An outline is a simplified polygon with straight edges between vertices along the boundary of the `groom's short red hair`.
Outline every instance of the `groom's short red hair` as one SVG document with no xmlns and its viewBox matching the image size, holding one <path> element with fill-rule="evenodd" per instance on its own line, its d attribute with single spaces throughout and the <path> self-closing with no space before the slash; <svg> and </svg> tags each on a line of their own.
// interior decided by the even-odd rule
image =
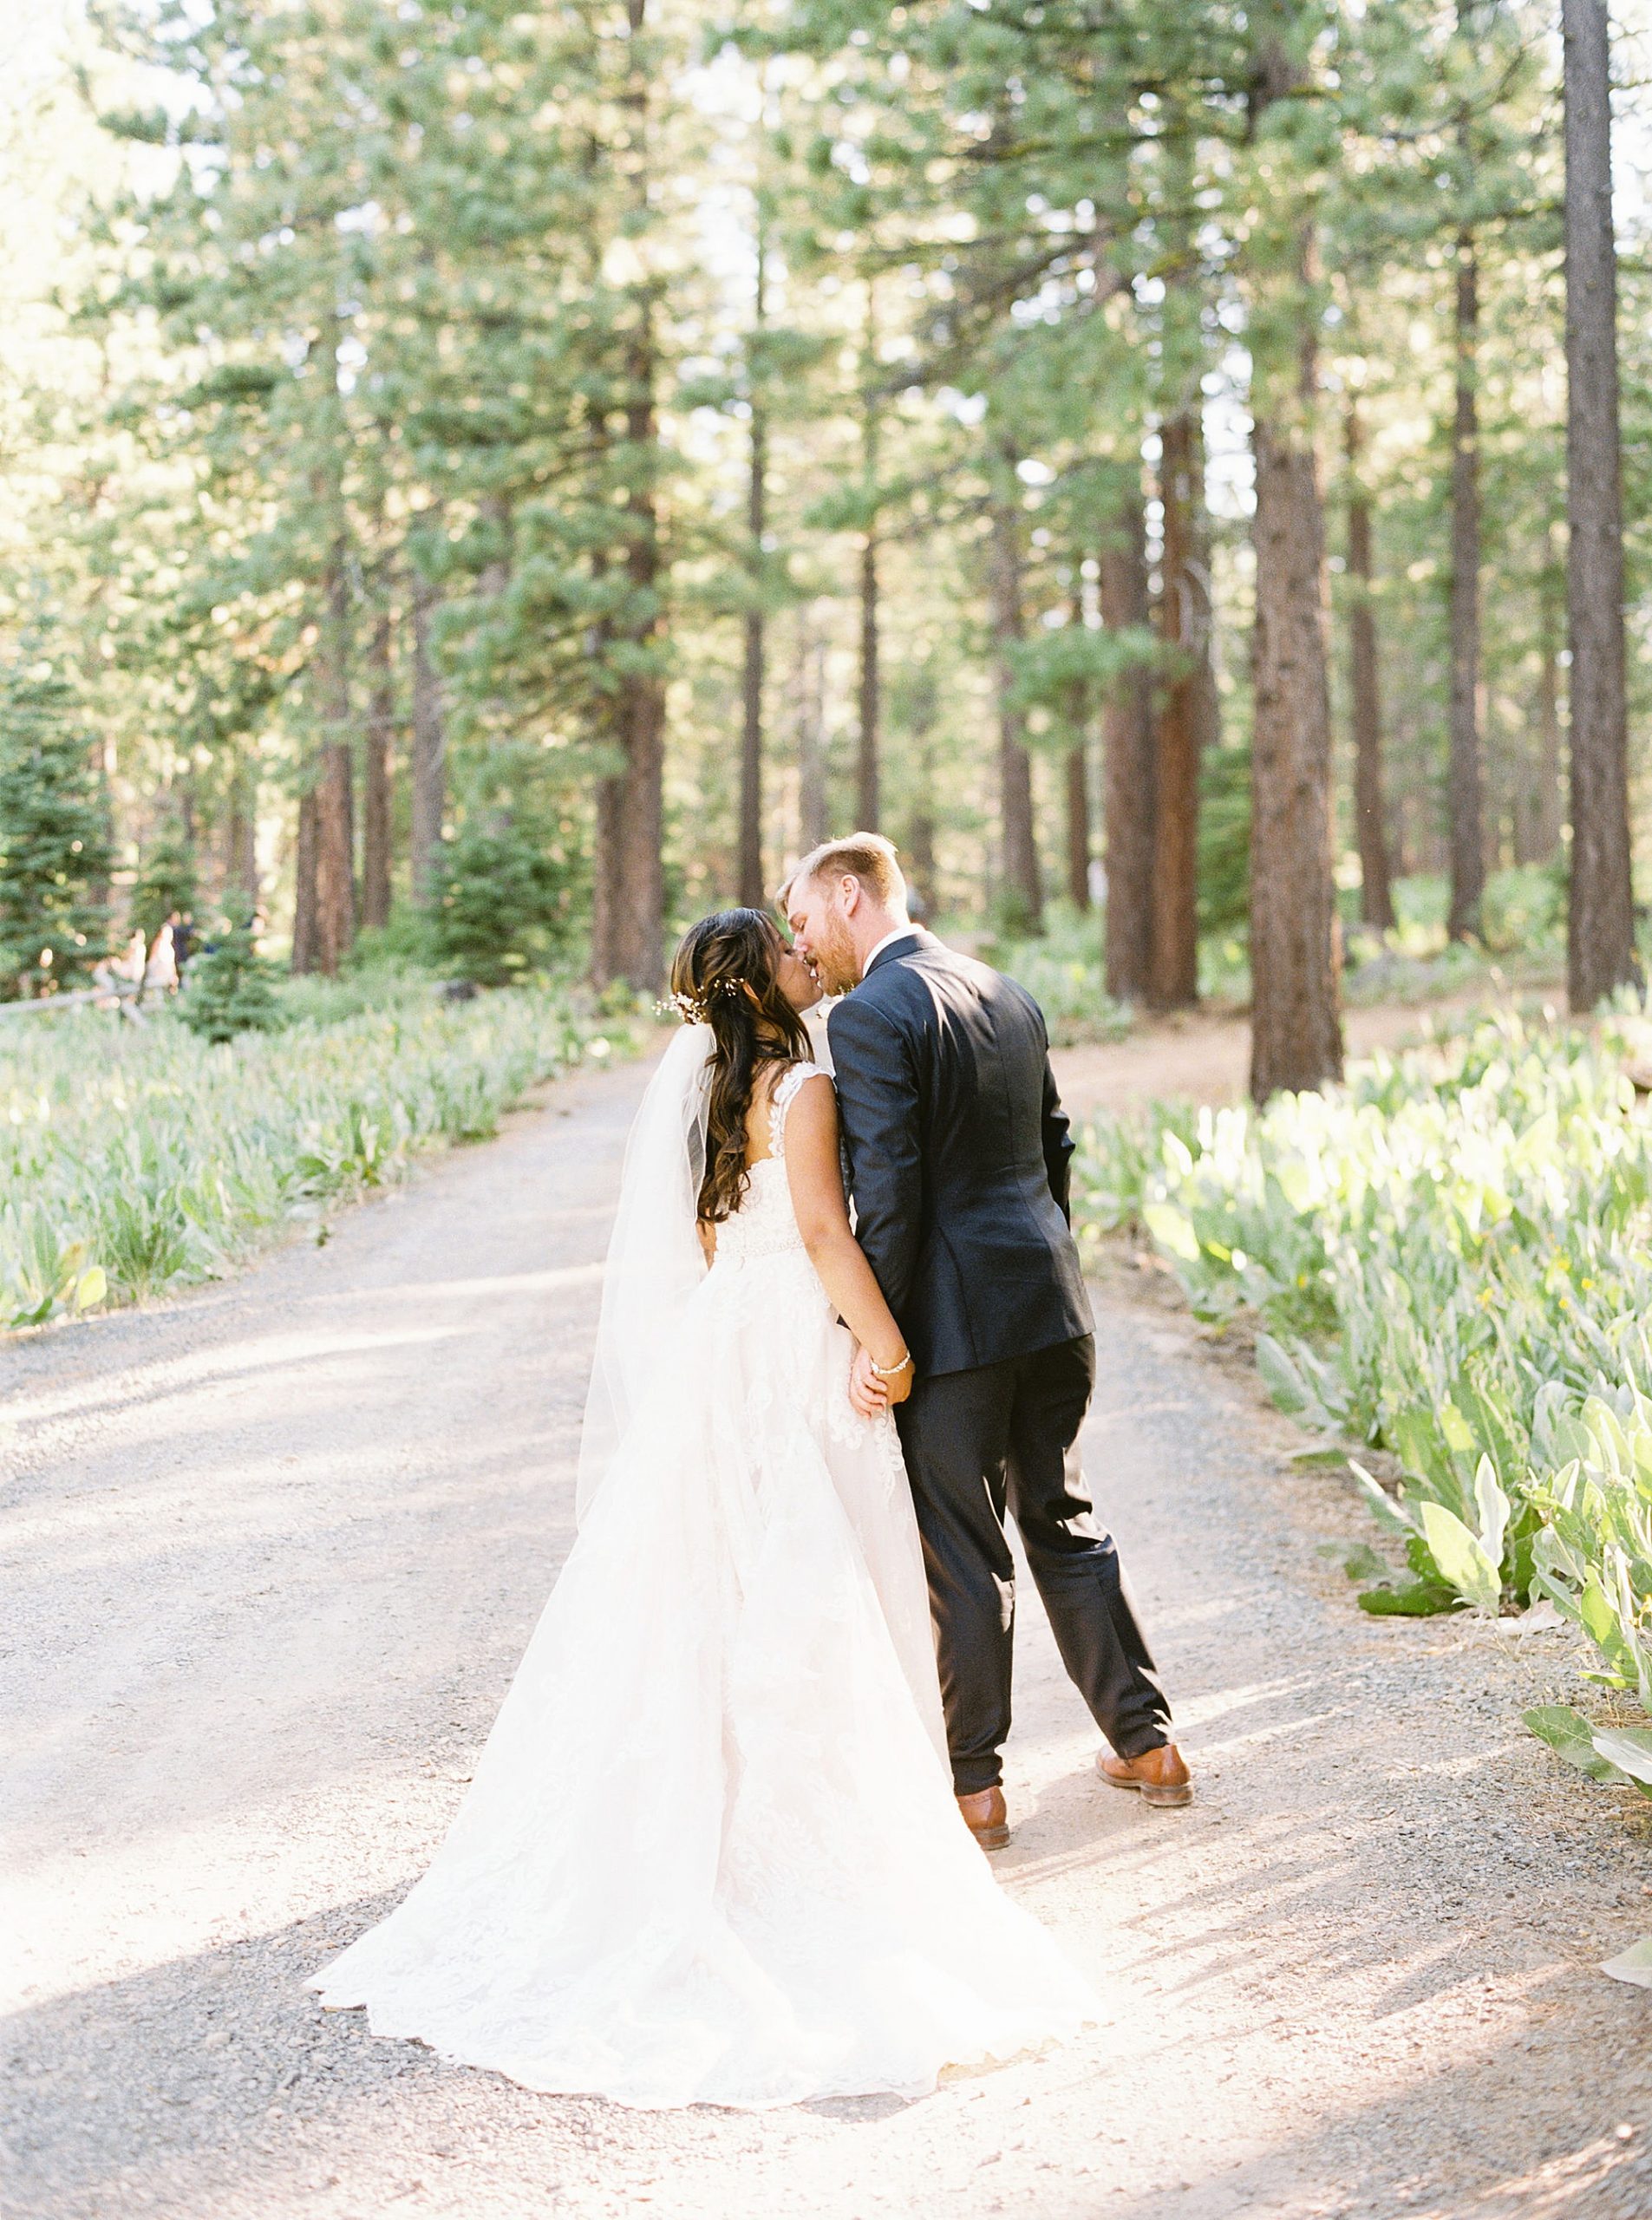
<svg viewBox="0 0 1652 2220">
<path fill-rule="evenodd" d="M 908 891 L 895 845 L 883 835 L 869 832 L 857 832 L 819 845 L 799 861 L 777 891 L 777 900 L 783 913 L 788 909 L 791 891 L 798 885 L 824 878 L 852 876 L 859 879 L 885 908 L 904 907 Z"/>
</svg>

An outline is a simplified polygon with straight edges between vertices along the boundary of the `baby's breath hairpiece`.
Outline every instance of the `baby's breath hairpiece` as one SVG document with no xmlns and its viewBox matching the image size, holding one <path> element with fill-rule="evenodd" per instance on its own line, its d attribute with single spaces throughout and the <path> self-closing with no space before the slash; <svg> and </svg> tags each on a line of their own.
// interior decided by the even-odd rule
<svg viewBox="0 0 1652 2220">
<path fill-rule="evenodd" d="M 676 1014 L 686 1023 L 704 1023 L 708 1022 L 708 997 L 715 993 L 734 997 L 745 991 L 746 983 L 742 978 L 729 976 L 713 981 L 700 993 L 676 992 L 656 1004 L 656 1014 L 663 1017 Z"/>
</svg>

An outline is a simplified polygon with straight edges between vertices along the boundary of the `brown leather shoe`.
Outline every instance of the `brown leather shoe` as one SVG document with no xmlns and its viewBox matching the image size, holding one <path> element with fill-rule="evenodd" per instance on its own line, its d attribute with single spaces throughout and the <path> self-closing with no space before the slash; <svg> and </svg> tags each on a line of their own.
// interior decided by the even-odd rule
<svg viewBox="0 0 1652 2220">
<path fill-rule="evenodd" d="M 1115 1788 L 1139 1792 L 1145 1803 L 1159 1808 L 1184 1807 L 1193 1800 L 1193 1790 L 1188 1768 L 1175 1744 L 1167 1743 L 1133 1759 L 1123 1759 L 1105 1751 L 1097 1753 L 1096 1767 L 1102 1779 Z"/>
<path fill-rule="evenodd" d="M 1007 1821 L 1007 1807 L 1001 1786 L 996 1786 L 957 1798 L 959 1811 L 972 1835 L 983 1851 L 994 1851 L 1008 1846 L 1011 1835 Z"/>
</svg>

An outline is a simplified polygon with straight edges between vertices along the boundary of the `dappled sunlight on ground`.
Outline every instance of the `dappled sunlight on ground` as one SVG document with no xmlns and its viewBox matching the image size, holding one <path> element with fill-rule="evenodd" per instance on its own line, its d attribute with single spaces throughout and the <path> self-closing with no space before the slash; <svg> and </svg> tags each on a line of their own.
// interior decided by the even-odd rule
<svg viewBox="0 0 1652 2220">
<path fill-rule="evenodd" d="M 1573 1672 L 1568 1636 L 1368 1620 L 1317 1544 L 1367 1531 L 1342 1481 L 1291 1466 L 1284 1427 L 1164 1312 L 1099 1293 L 1100 1382 L 1086 1455 L 1163 1663 L 1199 1786 L 1191 1811 L 1154 1813 L 1097 1780 L 1095 1734 L 1062 1675 L 1035 1596 L 1023 1584 L 1008 1790 L 1016 1833 L 995 1867 L 1094 1978 L 1100 2023 L 1065 2050 L 950 2081 L 924 2102 L 850 2101 L 763 2116 L 634 2114 L 593 2101 L 538 2098 L 320 2010 L 301 1982 L 400 1896 L 444 1831 L 571 1534 L 571 1481 L 604 1225 L 562 1206 L 613 1180 L 637 1074 L 573 1084 L 574 1118 L 526 1120 L 493 1148 L 453 1159 L 392 1206 L 354 1214 L 323 1250 L 291 1250 L 233 1287 L 1 1353 L 14 1425 L 5 1451 L 16 1531 L 8 1616 L 34 1662 L 9 1678 L 8 1932 L 21 1937 L 7 2035 L 13 2209 L 27 2220 L 86 2220 L 156 2209 L 174 2220 L 380 2220 L 380 2216 L 797 2220 L 1640 2220 L 1652 2207 L 1648 1997 L 1599 1976 L 1598 1962 L 1652 1925 L 1642 1878 L 1649 1825 L 1568 1775 L 1518 1725 L 1518 1712 Z"/>
</svg>

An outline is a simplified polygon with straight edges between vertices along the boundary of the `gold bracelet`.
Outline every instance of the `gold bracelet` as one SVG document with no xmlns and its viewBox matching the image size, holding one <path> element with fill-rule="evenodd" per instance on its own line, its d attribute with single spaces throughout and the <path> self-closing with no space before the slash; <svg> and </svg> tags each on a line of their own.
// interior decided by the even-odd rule
<svg viewBox="0 0 1652 2220">
<path fill-rule="evenodd" d="M 879 1367 L 868 1355 L 871 1368 L 877 1378 L 887 1380 L 896 1378 L 912 1365 L 912 1360 L 909 1350 L 895 1366 L 887 1368 Z"/>
</svg>

